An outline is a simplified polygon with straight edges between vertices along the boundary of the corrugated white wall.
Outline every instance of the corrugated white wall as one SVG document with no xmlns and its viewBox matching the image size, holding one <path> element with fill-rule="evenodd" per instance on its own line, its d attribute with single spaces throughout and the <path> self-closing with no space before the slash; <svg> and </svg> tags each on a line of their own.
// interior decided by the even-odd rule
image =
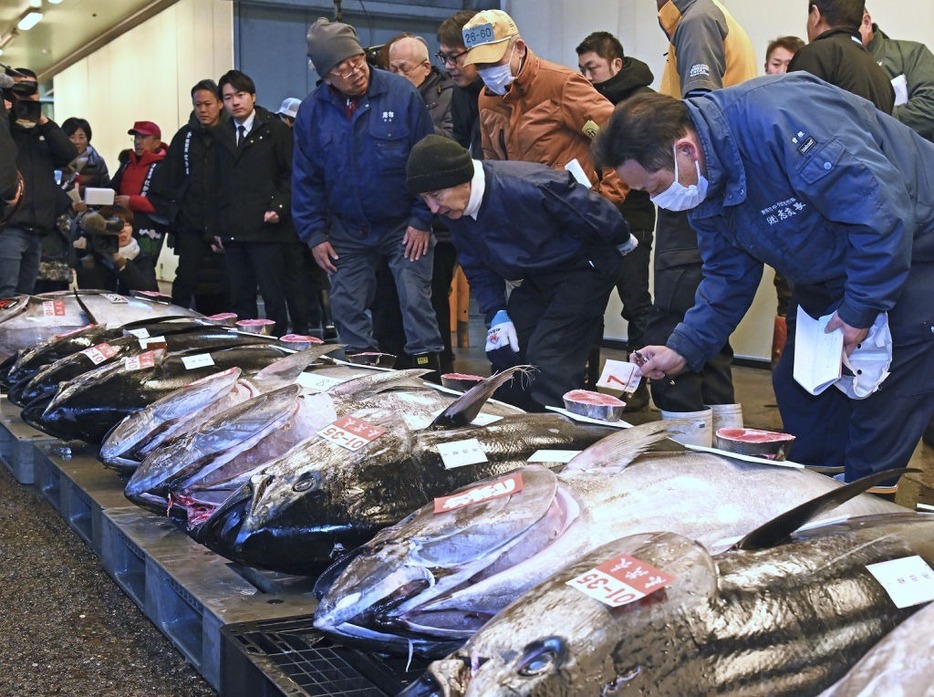
<svg viewBox="0 0 934 697">
<path fill-rule="evenodd" d="M 616 33 L 628 54 L 648 63 L 656 77 L 655 88 L 659 84 L 668 43 L 657 22 L 657 6 L 655 0 L 589 0 L 585 3 L 566 0 L 504 0 L 503 7 L 515 20 L 525 40 L 538 55 L 549 60 L 577 68 L 575 46 L 592 31 L 604 30 Z M 768 42 L 780 35 L 793 34 L 806 39 L 806 3 L 801 0 L 786 2 L 763 2 L 759 0 L 720 0 L 750 35 L 761 65 Z M 892 38 L 919 41 L 934 48 L 934 4 L 929 0 L 901 0 L 897 2 L 867 1 L 873 20 Z M 775 301 L 771 270 L 767 268 L 753 306 L 734 334 L 732 341 L 737 356 L 767 359 L 770 354 Z M 619 315 L 621 305 L 614 292 L 606 317 L 606 337 L 620 339 L 626 337 L 626 324 Z"/>
<path fill-rule="evenodd" d="M 202 78 L 216 79 L 233 66 L 233 4 L 228 0 L 182 0 L 54 77 L 56 122 L 60 123 L 70 116 L 81 116 L 89 121 L 93 131 L 92 144 L 104 157 L 112 174 L 117 169 L 119 152 L 133 145 L 127 131 L 136 120 L 149 120 L 159 124 L 166 144 L 182 124 L 187 122 L 191 111 L 190 88 Z M 175 256 L 165 248 L 157 274 L 164 280 L 174 278 Z"/>
</svg>

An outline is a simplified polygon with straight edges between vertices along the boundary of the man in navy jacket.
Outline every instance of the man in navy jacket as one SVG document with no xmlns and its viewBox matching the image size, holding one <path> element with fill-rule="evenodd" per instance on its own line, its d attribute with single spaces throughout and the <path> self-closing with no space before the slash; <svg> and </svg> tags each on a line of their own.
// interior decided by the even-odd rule
<svg viewBox="0 0 934 697">
<path fill-rule="evenodd" d="M 789 457 L 810 464 L 845 467 L 846 481 L 907 463 L 934 410 L 934 166 L 934 145 L 865 100 L 801 72 L 759 79 L 683 101 L 655 95 L 638 96 L 617 111 L 597 146 L 601 161 L 616 168 L 624 182 L 653 194 L 656 201 L 689 209 L 703 259 L 703 275 L 693 307 L 663 346 L 646 347 L 643 374 L 659 378 L 699 366 L 725 341 L 751 305 L 765 262 L 789 278 L 794 286 L 794 299 L 812 318 L 833 314 L 827 329 L 842 328 L 845 353 L 852 354 L 881 313 L 887 312 L 892 341 L 892 359 L 888 377 L 870 394 L 859 400 L 833 388 L 814 396 L 793 381 L 794 326 L 773 380 L 785 430 L 797 435 Z"/>
<path fill-rule="evenodd" d="M 302 103 L 294 127 L 293 216 L 300 238 L 311 248 L 318 265 L 330 274 L 332 308 L 337 329 L 348 353 L 376 349 L 369 312 L 376 290 L 376 270 L 382 257 L 388 260 L 398 291 L 406 337 L 405 350 L 417 367 L 438 368 L 438 355 L 443 347 L 431 302 L 430 287 L 433 258 L 429 211 L 423 202 L 405 190 L 404 169 L 411 146 L 434 129 L 421 94 L 405 78 L 369 66 L 352 26 L 319 18 L 308 30 L 308 51 L 322 82 Z"/>
<path fill-rule="evenodd" d="M 529 363 L 538 368 L 527 392 L 514 392 L 511 400 L 527 410 L 541 410 L 544 405 L 563 406 L 563 393 L 582 386 L 586 361 L 592 345 L 599 340 L 608 298 L 618 279 L 623 259 L 617 248 L 631 249 L 629 227 L 613 203 L 576 182 L 572 174 L 535 163 L 515 161 L 473 161 L 465 148 L 450 139 L 433 134 L 414 146 L 405 171 L 409 190 L 422 196 L 432 212 L 444 217 L 458 252 L 459 259 L 485 321 L 513 334 L 512 347 L 503 344 L 497 351 L 515 351 L 514 363 Z M 507 294 L 507 282 L 522 282 Z"/>
</svg>

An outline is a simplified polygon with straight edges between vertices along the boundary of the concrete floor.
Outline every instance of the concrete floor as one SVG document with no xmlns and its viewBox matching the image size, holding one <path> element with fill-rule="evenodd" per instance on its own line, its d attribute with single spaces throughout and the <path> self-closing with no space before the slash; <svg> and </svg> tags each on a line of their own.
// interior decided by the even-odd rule
<svg viewBox="0 0 934 697">
<path fill-rule="evenodd" d="M 0 664 L 4 680 L 1 695 L 68 695 L 91 694 L 106 696 L 201 696 L 215 693 L 103 570 L 94 554 L 32 487 L 17 484 L 5 468 L 0 469 L 0 624 L 3 637 Z M 734 381 L 747 426 L 777 430 L 781 425 L 767 369 L 735 368 Z M 911 463 L 924 471 L 904 477 L 895 500 L 910 508 L 919 502 L 934 506 L 934 449 L 920 444 Z M 483 352 L 483 328 L 476 319 L 471 326 L 472 349 L 456 349 L 458 371 L 479 373 L 489 372 Z M 660 417 L 652 406 L 627 416 L 631 422 L 642 422 Z M 624 358 L 620 351 L 604 350 L 603 358 Z"/>
</svg>

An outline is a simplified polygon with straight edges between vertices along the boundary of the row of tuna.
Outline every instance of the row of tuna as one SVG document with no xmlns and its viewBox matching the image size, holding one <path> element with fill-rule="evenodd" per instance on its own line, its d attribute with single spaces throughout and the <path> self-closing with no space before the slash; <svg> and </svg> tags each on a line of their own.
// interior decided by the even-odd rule
<svg viewBox="0 0 934 697">
<path fill-rule="evenodd" d="M 178 520 L 194 538 L 236 562 L 284 572 L 317 575 L 315 626 L 345 643 L 437 659 L 407 695 L 620 694 L 882 694 L 872 690 L 899 683 L 903 694 L 928 694 L 932 660 L 916 660 L 895 632 L 910 633 L 909 619 L 924 602 L 899 607 L 869 570 L 873 564 L 934 561 L 934 519 L 862 493 L 873 481 L 844 485 L 805 469 L 753 463 L 686 449 L 666 436 L 691 424 L 659 421 L 624 430 L 575 422 L 556 414 L 526 414 L 488 398 L 520 368 L 494 377 L 457 397 L 421 382 L 421 371 L 382 371 L 345 364 L 327 357 L 334 345 L 292 352 L 269 337 L 227 332 L 175 308 L 163 308 L 158 320 L 149 308 L 130 323 L 90 316 L 95 325 L 27 347 L 4 335 L 5 311 L 0 309 L 0 345 L 19 349 L 1 370 L 11 397 L 24 406 L 24 419 L 60 438 L 96 444 L 102 461 L 127 477 L 126 495 L 138 504 Z M 605 571 L 632 563 L 653 571 L 657 589 L 630 598 Z M 49 301 L 31 299 L 17 308 L 20 325 L 24 310 Z"/>
</svg>

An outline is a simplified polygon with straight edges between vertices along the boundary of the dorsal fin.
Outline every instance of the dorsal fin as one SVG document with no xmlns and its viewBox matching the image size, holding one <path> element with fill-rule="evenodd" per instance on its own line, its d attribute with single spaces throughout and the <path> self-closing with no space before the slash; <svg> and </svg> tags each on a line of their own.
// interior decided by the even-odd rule
<svg viewBox="0 0 934 697">
<path fill-rule="evenodd" d="M 915 468 L 894 468 L 870 475 L 814 498 L 772 519 L 749 533 L 732 546 L 731 549 L 751 550 L 772 547 L 786 540 L 793 532 L 806 524 L 819 515 L 835 508 L 882 482 L 910 472 L 920 472 Z"/>
<path fill-rule="evenodd" d="M 489 377 L 471 388 L 457 399 L 435 418 L 429 428 L 437 429 L 461 427 L 469 425 L 477 416 L 486 402 L 499 387 L 516 376 L 520 377 L 535 367 L 529 365 L 515 366 Z"/>
</svg>

